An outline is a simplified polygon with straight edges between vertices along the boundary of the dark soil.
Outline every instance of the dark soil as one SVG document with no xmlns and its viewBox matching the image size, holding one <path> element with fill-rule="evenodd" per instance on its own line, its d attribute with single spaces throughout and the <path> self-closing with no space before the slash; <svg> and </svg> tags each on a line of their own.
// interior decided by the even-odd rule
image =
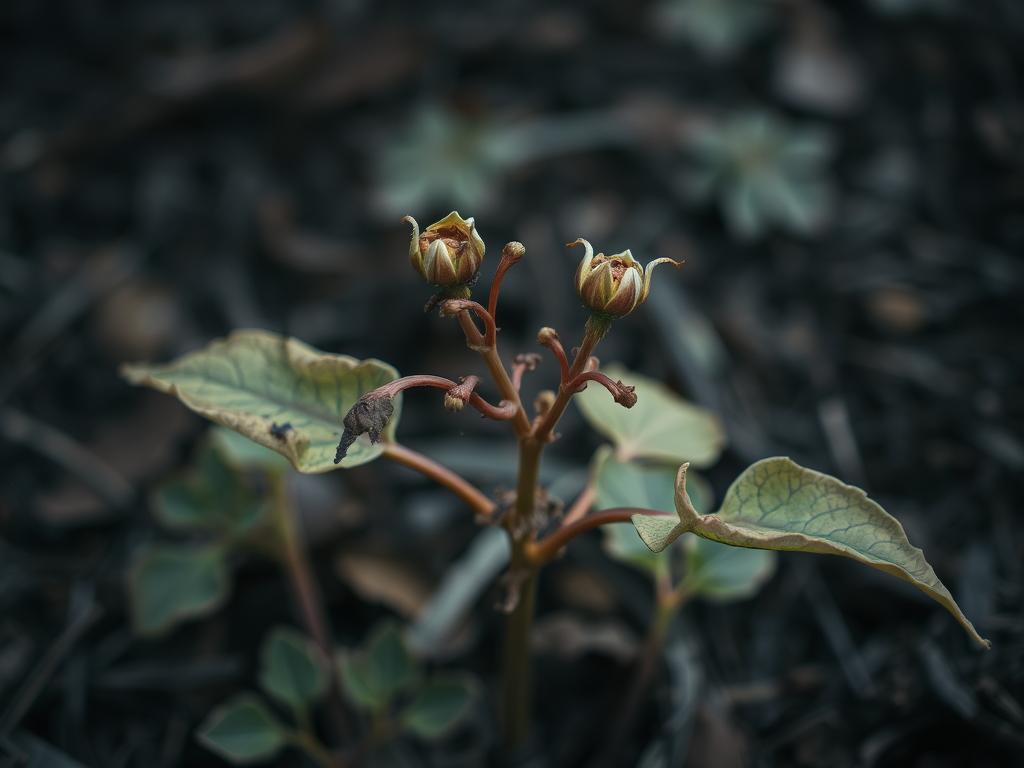
<svg viewBox="0 0 1024 768">
<path fill-rule="evenodd" d="M 1024 755 L 1024 8 L 1015 0 L 918 4 L 919 12 L 883 14 L 884 2 L 837 4 L 800 0 L 772 5 L 773 24 L 728 61 L 710 62 L 684 40 L 658 34 L 652 3 L 467 3 L 63 1 L 7 0 L 0 9 L 0 332 L 5 356 L 0 385 L 0 766 L 220 766 L 192 737 L 197 724 L 227 695 L 253 685 L 260 639 L 271 626 L 298 620 L 279 573 L 257 560 L 242 563 L 228 607 L 156 640 L 134 635 L 126 608 L 126 571 L 136 547 L 157 534 L 149 498 L 155 486 L 186 467 L 207 426 L 168 397 L 130 388 L 116 373 L 123 360 L 166 360 L 240 326 L 290 333 L 322 349 L 387 360 L 404 373 L 483 373 L 452 322 L 421 311 L 430 291 L 408 266 L 406 212 L 425 225 L 455 208 L 475 217 L 489 248 L 485 282 L 505 241 L 522 240 L 529 253 L 508 276 L 499 315 L 503 355 L 537 350 L 536 329 L 554 325 L 570 346 L 586 320 L 570 282 L 578 253 L 562 246 L 582 234 L 610 254 L 629 246 L 637 258 L 686 257 L 685 270 L 657 282 L 649 304 L 614 327 L 599 355 L 665 381 L 724 420 L 731 445 L 709 477 L 719 494 L 750 461 L 780 454 L 862 486 L 899 519 L 993 647 L 980 653 L 942 609 L 896 580 L 833 558 L 781 556 L 779 572 L 755 600 L 723 606 L 697 602 L 684 613 L 621 763 L 631 765 L 648 745 L 661 742 L 665 766 L 1021 766 Z M 541 581 L 538 618 L 567 620 L 536 649 L 537 706 L 529 765 L 592 766 L 617 716 L 652 599 L 645 579 L 604 556 L 597 533 L 575 543 Z M 372 554 L 392 564 L 428 594 L 481 531 L 457 501 L 402 469 L 381 462 L 295 483 L 337 641 L 354 646 L 397 607 L 379 602 L 336 567 L 339 556 Z M 688 161 L 675 136 L 694 121 L 753 107 L 830 130 L 836 151 L 826 170 L 837 200 L 828 224 L 805 236 L 773 230 L 755 242 L 736 238 L 713 206 L 692 206 L 679 192 Z M 486 174 L 478 207 L 436 192 L 397 214 L 381 199 L 396 188 L 375 158 L 407 138 L 424 104 L 488 126 L 595 113 L 630 138 L 557 152 Z M 511 487 L 511 443 L 499 425 L 440 409 L 439 396 L 407 396 L 399 434 L 494 492 Z M 438 664 L 477 674 L 495 701 L 502 623 L 491 583 Z M 485 706 L 469 726 L 439 746 L 410 745 L 412 765 L 499 764 L 495 717 Z M 571 412 L 551 453 L 560 492 L 571 500 L 599 438 Z M 817 96 L 786 84 L 782 63 L 802 38 L 819 46 L 810 66 Z M 550 358 L 527 381 L 528 396 L 556 381 Z M 437 159 L 423 164 L 444 180 L 455 173 Z"/>
</svg>

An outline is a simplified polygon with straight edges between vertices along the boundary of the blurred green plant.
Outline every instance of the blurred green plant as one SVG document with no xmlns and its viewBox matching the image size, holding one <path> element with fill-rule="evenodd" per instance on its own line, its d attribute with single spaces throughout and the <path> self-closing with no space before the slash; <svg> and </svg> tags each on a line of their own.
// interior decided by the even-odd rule
<svg viewBox="0 0 1024 768">
<path fill-rule="evenodd" d="M 157 635 L 169 631 L 181 622 L 215 613 L 229 597 L 231 586 L 231 559 L 236 553 L 253 552 L 273 556 L 276 544 L 264 473 L 288 471 L 290 465 L 282 456 L 259 446 L 230 430 L 215 428 L 199 448 L 192 469 L 158 487 L 152 500 L 157 521 L 166 531 L 191 537 L 186 542 L 163 539 L 139 547 L 127 576 L 134 629 L 142 635 Z"/>
<path fill-rule="evenodd" d="M 253 692 L 244 692 L 233 697 L 215 709 L 206 719 L 197 732 L 199 742 L 233 764 L 245 764 L 268 761 L 289 745 L 304 750 L 318 765 L 331 766 L 333 759 L 317 738 L 313 725 L 313 707 L 323 698 L 330 685 L 330 666 L 313 641 L 295 630 L 285 627 L 276 627 L 265 639 L 261 650 L 259 678 L 260 686 L 267 697 L 288 710 L 294 725 L 286 724 L 261 696 Z"/>
<path fill-rule="evenodd" d="M 667 36 L 682 38 L 704 55 L 713 59 L 725 59 L 738 53 L 764 31 L 772 22 L 778 3 L 773 0 L 663 0 L 655 6 L 654 17 L 657 29 Z"/>
<path fill-rule="evenodd" d="M 470 677 L 459 674 L 440 674 L 427 676 L 409 651 L 398 625 L 388 622 L 376 628 L 362 649 L 342 654 L 339 663 L 340 675 L 345 692 L 354 706 L 368 718 L 371 747 L 380 745 L 396 735 L 404 732 L 428 740 L 441 738 L 451 733 L 469 713 L 479 687 Z"/>
<path fill-rule="evenodd" d="M 749 240 L 759 238 L 775 226 L 798 235 L 814 234 L 828 223 L 833 208 L 835 193 L 828 175 L 828 164 L 833 152 L 831 137 L 824 130 L 794 127 L 771 115 L 761 112 L 743 112 L 727 116 L 686 134 L 684 143 L 692 162 L 684 178 L 684 192 L 695 202 L 716 202 L 731 232 L 740 239 Z"/>
<path fill-rule="evenodd" d="M 229 762 L 239 765 L 271 761 L 288 746 L 302 751 L 318 765 L 330 768 L 338 761 L 317 735 L 314 714 L 333 684 L 334 669 L 349 699 L 370 718 L 357 750 L 365 763 L 374 764 L 375 755 L 408 735 L 427 740 L 443 739 L 465 719 L 477 694 L 478 684 L 468 676 L 448 674 L 425 675 L 416 660 L 408 653 L 398 626 L 387 622 L 376 629 L 363 649 L 338 653 L 337 663 L 324 657 L 314 641 L 293 629 L 277 626 L 264 641 L 260 656 L 259 683 L 265 698 L 252 691 L 241 692 L 214 709 L 197 731 L 199 742 Z M 283 720 L 270 702 L 287 711 L 289 718 Z"/>
<path fill-rule="evenodd" d="M 507 123 L 484 117 L 470 117 L 434 104 L 416 110 L 406 129 L 380 150 L 375 159 L 376 206 L 388 215 L 395 215 L 441 203 L 484 212 L 494 206 L 504 176 L 516 168 L 543 158 L 628 141 L 631 127 L 603 112 L 525 119 Z"/>
<path fill-rule="evenodd" d="M 673 488 L 680 451 L 692 457 L 695 465 L 708 466 L 716 462 L 724 445 L 724 435 L 714 416 L 675 395 L 657 382 L 615 367 L 611 375 L 634 382 L 639 404 L 648 404 L 648 410 L 637 413 L 635 419 L 621 419 L 622 410 L 608 407 L 608 398 L 589 388 L 578 396 L 581 412 L 595 430 L 612 438 L 614 445 L 601 446 L 593 456 L 589 488 L 593 488 L 593 506 L 596 511 L 635 506 L 668 513 L 674 511 Z M 654 590 L 654 609 L 637 662 L 637 669 L 604 750 L 604 764 L 613 764 L 636 717 L 642 699 L 656 675 L 670 627 L 682 607 L 697 598 L 720 603 L 751 599 L 774 571 L 776 557 L 773 551 L 734 548 L 694 536 L 683 536 L 662 555 L 656 554 L 643 542 L 633 525 L 616 523 L 602 526 L 606 554 L 648 575 Z M 713 494 L 709 484 L 692 471 L 689 478 L 695 507 L 709 512 Z M 684 434 L 684 439 L 662 442 L 658 437 Z"/>
</svg>

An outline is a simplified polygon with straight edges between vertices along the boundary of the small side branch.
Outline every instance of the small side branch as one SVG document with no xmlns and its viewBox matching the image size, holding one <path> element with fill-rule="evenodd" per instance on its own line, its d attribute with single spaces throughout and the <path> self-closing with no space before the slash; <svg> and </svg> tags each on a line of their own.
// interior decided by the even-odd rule
<svg viewBox="0 0 1024 768">
<path fill-rule="evenodd" d="M 637 401 L 637 396 L 635 392 L 635 386 L 626 385 L 621 380 L 613 381 L 605 374 L 595 370 L 586 370 L 573 378 L 569 386 L 570 391 L 579 391 L 589 381 L 597 382 L 606 388 L 612 395 L 615 402 L 628 409 L 634 406 Z"/>
<path fill-rule="evenodd" d="M 514 241 L 505 244 L 490 290 L 487 311 L 492 318 L 496 318 L 498 298 L 504 277 L 508 270 L 522 259 L 525 254 L 525 246 L 521 243 Z M 490 344 L 494 345 L 494 339 L 490 338 Z"/>
<path fill-rule="evenodd" d="M 534 371 L 541 362 L 540 356 L 534 353 L 518 354 L 514 360 L 512 374 L 512 384 L 518 392 L 521 388 L 522 378 L 525 372 L 530 371 Z"/>
<path fill-rule="evenodd" d="M 379 443 L 394 411 L 393 397 L 404 390 L 417 387 L 429 387 L 445 390 L 445 406 L 451 408 L 452 399 L 459 399 L 473 407 L 485 417 L 501 421 L 516 419 L 520 409 L 514 402 L 504 401 L 495 406 L 471 390 L 477 381 L 474 376 L 470 388 L 458 383 L 444 377 L 429 375 L 415 375 L 398 379 L 365 394 L 351 407 L 343 419 L 343 431 L 333 463 L 339 464 L 359 435 L 368 434 L 372 443 Z M 467 399 L 461 400 L 464 393 Z"/>
<path fill-rule="evenodd" d="M 457 473 L 420 453 L 398 443 L 389 442 L 384 445 L 383 456 L 397 463 L 419 472 L 449 490 L 474 510 L 477 515 L 484 518 L 491 518 L 497 506 L 491 499 Z"/>
<path fill-rule="evenodd" d="M 539 541 L 527 545 L 527 556 L 532 564 L 539 566 L 551 561 L 571 540 L 588 531 L 601 526 L 609 524 L 631 522 L 633 514 L 656 515 L 666 515 L 670 513 L 647 509 L 622 507 L 610 509 L 588 515 L 568 525 L 564 525 Z"/>
<path fill-rule="evenodd" d="M 570 374 L 570 366 L 564 349 L 557 333 L 553 328 L 545 327 L 540 329 L 537 336 L 537 341 L 543 346 L 549 349 L 556 358 L 559 364 L 560 370 L 560 384 L 563 386 L 568 383 Z"/>
</svg>

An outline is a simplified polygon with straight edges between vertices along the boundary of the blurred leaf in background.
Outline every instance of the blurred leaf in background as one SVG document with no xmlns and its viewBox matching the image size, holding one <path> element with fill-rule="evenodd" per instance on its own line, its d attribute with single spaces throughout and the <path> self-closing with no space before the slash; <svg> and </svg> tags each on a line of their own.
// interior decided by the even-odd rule
<svg viewBox="0 0 1024 768">
<path fill-rule="evenodd" d="M 771 23 L 777 4 L 771 0 L 662 0 L 655 9 L 655 20 L 657 27 L 664 35 L 684 39 L 704 56 L 715 59 L 723 59 L 734 55 L 760 35 Z"/>
<path fill-rule="evenodd" d="M 427 105 L 415 112 L 406 130 L 387 143 L 376 156 L 375 171 L 377 185 L 375 206 L 387 215 L 404 214 L 437 205 L 479 213 L 492 207 L 496 201 L 503 175 L 524 164 L 545 157 L 629 141 L 633 128 L 628 122 L 616 119 L 612 113 L 603 111 L 505 121 L 485 117 L 467 116 L 438 105 Z"/>
<path fill-rule="evenodd" d="M 776 227 L 797 235 L 813 234 L 824 228 L 831 216 L 835 194 L 828 172 L 828 164 L 833 154 L 832 138 L 825 130 L 793 126 L 768 113 L 753 111 L 728 115 L 686 135 L 684 142 L 693 162 L 684 179 L 685 193 L 696 202 L 716 202 L 731 232 L 741 240 L 757 239 Z"/>
</svg>

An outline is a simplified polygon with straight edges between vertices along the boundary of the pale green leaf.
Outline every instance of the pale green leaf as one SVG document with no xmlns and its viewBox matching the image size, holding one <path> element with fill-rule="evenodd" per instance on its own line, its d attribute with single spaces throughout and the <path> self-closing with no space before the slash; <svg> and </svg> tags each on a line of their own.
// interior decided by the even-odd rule
<svg viewBox="0 0 1024 768">
<path fill-rule="evenodd" d="M 687 536 L 684 543 L 686 555 L 684 562 L 683 589 L 695 597 L 717 602 L 728 602 L 753 597 L 775 571 L 776 552 L 756 549 L 737 548 L 696 536 Z"/>
<path fill-rule="evenodd" d="M 859 490 L 830 476 L 799 466 L 787 458 L 777 457 L 756 462 L 739 476 L 727 493 L 719 512 L 703 516 L 695 510 L 686 490 L 686 464 L 679 469 L 676 485 L 676 508 L 679 520 L 673 525 L 665 516 L 635 515 L 632 520 L 645 543 L 655 551 L 661 551 L 684 532 L 692 532 L 707 539 L 741 547 L 833 554 L 847 557 L 907 581 L 945 607 L 979 645 L 987 646 L 925 559 L 921 550 L 911 545 L 900 523 Z"/>
<path fill-rule="evenodd" d="M 209 530 L 218 528 L 217 524 L 194 481 L 182 478 L 175 478 L 164 483 L 156 489 L 153 498 L 153 504 L 157 518 L 166 527 L 178 530 Z"/>
<path fill-rule="evenodd" d="M 255 492 L 237 468 L 228 465 L 220 452 L 207 442 L 201 446 L 192 469 L 183 477 L 171 479 L 155 492 L 154 505 L 157 517 L 165 527 L 181 530 L 219 532 L 237 540 L 243 537 L 264 520 L 267 504 L 264 494 Z M 267 450 L 236 434 L 237 440 L 250 443 L 254 449 Z M 284 458 L 266 451 L 283 463 L 288 464 Z M 228 429 L 223 432 L 233 434 Z"/>
<path fill-rule="evenodd" d="M 401 715 L 401 721 L 410 731 L 424 739 L 436 739 L 447 735 L 469 712 L 474 695 L 475 687 L 469 679 L 454 676 L 433 679 L 421 687 Z"/>
<path fill-rule="evenodd" d="M 260 684 L 266 692 L 295 710 L 305 710 L 325 693 L 329 680 L 329 672 L 319 650 L 307 637 L 290 628 L 278 627 L 273 630 L 263 645 L 261 652 Z"/>
<path fill-rule="evenodd" d="M 233 764 L 247 764 L 266 761 L 272 758 L 285 746 L 287 739 L 285 730 L 260 700 L 250 694 L 243 694 L 233 698 L 213 711 L 204 722 L 197 733 L 198 740 L 209 749 Z"/>
<path fill-rule="evenodd" d="M 134 626 L 139 633 L 149 635 L 162 633 L 181 621 L 213 613 L 227 598 L 229 591 L 229 576 L 222 549 L 215 545 L 155 545 L 146 547 L 139 551 L 128 574 L 131 612 Z"/>
<path fill-rule="evenodd" d="M 400 630 L 396 624 L 389 622 L 376 629 L 367 645 L 361 652 L 349 655 L 341 660 L 340 669 L 343 686 L 351 699 L 358 704 L 375 711 L 385 709 L 395 696 L 412 685 L 418 678 L 418 669 L 408 651 Z"/>
<path fill-rule="evenodd" d="M 636 387 L 637 403 L 631 408 L 627 409 L 616 403 L 603 387 L 592 384 L 576 398 L 583 414 L 593 427 L 613 441 L 620 459 L 644 458 L 676 464 L 685 460 L 696 466 L 708 466 L 717 459 L 725 443 L 725 435 L 717 419 L 707 411 L 686 401 L 658 382 L 613 365 L 602 369 L 609 377 Z"/>
<path fill-rule="evenodd" d="M 285 456 L 300 472 L 319 473 L 337 468 L 333 460 L 342 429 L 342 418 L 361 395 L 397 378 L 394 368 L 375 359 L 360 361 L 347 356 L 322 353 L 294 339 L 262 331 L 239 331 L 166 365 L 129 365 L 122 368 L 123 375 L 133 384 L 149 386 L 172 395 L 194 411 Z M 383 447 L 364 442 L 365 438 L 353 445 L 339 467 L 353 467 L 379 457 Z M 400 409 L 400 398 L 395 398 L 395 410 L 383 438 L 392 440 Z"/>
</svg>

